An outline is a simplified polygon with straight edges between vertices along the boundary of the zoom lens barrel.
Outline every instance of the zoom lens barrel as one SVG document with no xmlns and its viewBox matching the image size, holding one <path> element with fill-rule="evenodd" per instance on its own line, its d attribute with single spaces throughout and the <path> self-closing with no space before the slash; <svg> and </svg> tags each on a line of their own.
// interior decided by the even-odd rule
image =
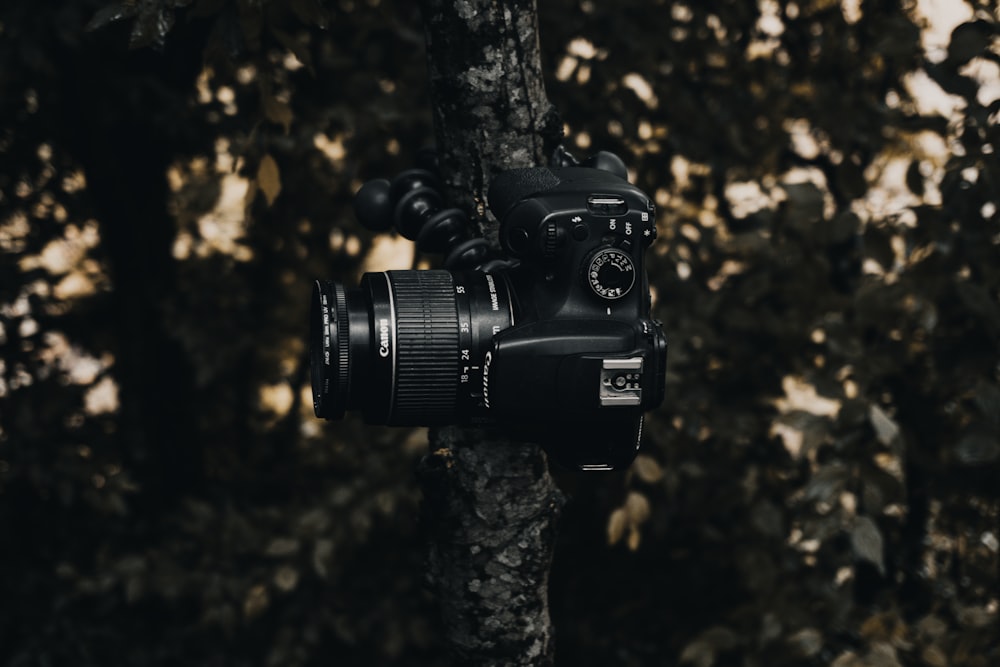
<svg viewBox="0 0 1000 667">
<path fill-rule="evenodd" d="M 478 272 L 459 273 L 421 270 L 364 274 L 359 288 L 346 290 L 341 284 L 317 280 L 313 290 L 310 331 L 310 356 L 315 415 L 328 419 L 340 419 L 347 410 L 359 409 L 370 424 L 427 425 L 474 421 L 477 409 L 482 407 L 482 367 L 494 333 L 513 325 L 513 314 L 509 289 L 504 278 Z"/>
<path fill-rule="evenodd" d="M 408 271 L 392 273 L 391 277 L 396 333 L 393 422 L 418 423 L 426 416 L 433 418 L 451 415 L 456 405 L 458 368 L 458 317 L 454 285 L 450 274 L 443 271 Z"/>
</svg>

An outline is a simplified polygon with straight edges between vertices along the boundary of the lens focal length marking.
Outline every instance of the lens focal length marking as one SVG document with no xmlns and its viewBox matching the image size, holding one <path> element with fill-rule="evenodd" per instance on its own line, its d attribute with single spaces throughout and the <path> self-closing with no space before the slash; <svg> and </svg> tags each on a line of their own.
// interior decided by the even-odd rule
<svg viewBox="0 0 1000 667">
<path fill-rule="evenodd" d="M 473 423 L 483 423 L 489 421 L 488 410 L 484 400 L 483 376 L 486 356 L 492 349 L 493 336 L 514 324 L 513 306 L 507 281 L 502 275 L 470 272 L 455 275 L 455 291 L 459 316 L 459 374 L 457 379 L 459 387 L 457 410 L 461 414 L 469 415 Z"/>
</svg>

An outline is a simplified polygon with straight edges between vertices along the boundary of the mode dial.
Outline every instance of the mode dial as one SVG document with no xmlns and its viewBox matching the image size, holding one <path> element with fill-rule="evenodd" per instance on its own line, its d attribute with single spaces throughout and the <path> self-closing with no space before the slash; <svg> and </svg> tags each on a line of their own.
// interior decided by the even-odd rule
<svg viewBox="0 0 1000 667">
<path fill-rule="evenodd" d="M 635 282 L 635 268 L 632 258 L 625 252 L 616 248 L 604 248 L 596 251 L 591 257 L 587 265 L 585 279 L 595 294 L 606 300 L 616 300 L 628 294 Z"/>
</svg>

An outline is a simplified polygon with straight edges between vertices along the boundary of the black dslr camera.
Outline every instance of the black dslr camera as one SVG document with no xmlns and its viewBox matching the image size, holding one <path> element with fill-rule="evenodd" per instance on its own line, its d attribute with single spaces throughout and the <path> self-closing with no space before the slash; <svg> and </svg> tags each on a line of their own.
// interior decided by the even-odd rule
<svg viewBox="0 0 1000 667">
<path fill-rule="evenodd" d="M 607 470 L 627 467 L 636 456 L 644 413 L 663 402 L 667 343 L 658 321 L 651 318 L 649 290 L 642 255 L 656 237 L 653 202 L 627 180 L 619 158 L 603 152 L 579 166 L 518 169 L 498 174 L 489 188 L 488 205 L 500 223 L 499 239 L 506 256 L 494 259 L 485 239 L 471 237 L 467 218 L 458 209 L 443 209 L 434 173 L 420 169 L 406 171 L 393 181 L 369 181 L 355 199 L 359 219 L 371 228 L 383 229 L 392 223 L 423 250 L 446 252 L 445 270 L 407 270 L 365 274 L 356 289 L 330 281 L 315 282 L 310 325 L 311 373 L 316 416 L 339 420 L 347 410 L 360 410 L 368 423 L 399 425 L 473 424 L 494 427 L 510 436 L 539 442 L 558 464 L 576 470 Z"/>
</svg>

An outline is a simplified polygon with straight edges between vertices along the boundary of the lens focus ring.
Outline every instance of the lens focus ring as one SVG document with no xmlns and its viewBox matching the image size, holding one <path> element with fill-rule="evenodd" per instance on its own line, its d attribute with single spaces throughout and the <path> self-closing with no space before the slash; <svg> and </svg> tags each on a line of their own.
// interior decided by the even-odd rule
<svg viewBox="0 0 1000 667">
<path fill-rule="evenodd" d="M 342 285 L 334 283 L 334 299 L 336 335 L 336 349 L 337 395 L 344 398 L 345 402 L 349 391 L 350 381 L 349 373 L 350 369 L 349 359 L 350 351 L 350 342 L 346 293 Z"/>
<path fill-rule="evenodd" d="M 453 417 L 457 397 L 459 329 L 454 282 L 448 271 L 390 271 L 397 330 L 397 351 L 393 423 L 436 423 Z"/>
</svg>

